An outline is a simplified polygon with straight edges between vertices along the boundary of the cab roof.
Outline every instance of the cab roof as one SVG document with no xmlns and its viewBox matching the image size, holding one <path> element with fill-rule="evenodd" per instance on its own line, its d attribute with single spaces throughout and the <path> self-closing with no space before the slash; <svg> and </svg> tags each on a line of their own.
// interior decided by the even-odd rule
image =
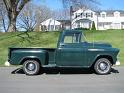
<svg viewBox="0 0 124 93">
<path fill-rule="evenodd" d="M 83 32 L 79 30 L 64 30 L 63 32 L 64 36 L 66 33 L 66 35 L 73 34 L 81 34 Z"/>
</svg>

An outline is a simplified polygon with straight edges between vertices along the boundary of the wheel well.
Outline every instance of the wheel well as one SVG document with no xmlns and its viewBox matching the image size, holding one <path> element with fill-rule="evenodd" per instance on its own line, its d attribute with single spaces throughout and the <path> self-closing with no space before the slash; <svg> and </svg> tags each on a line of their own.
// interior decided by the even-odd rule
<svg viewBox="0 0 124 93">
<path fill-rule="evenodd" d="M 92 66 L 93 67 L 98 59 L 103 58 L 107 58 L 111 63 L 113 66 L 113 60 L 111 56 L 105 55 L 100 55 L 102 56 L 98 56 L 94 62 Z"/>
<path fill-rule="evenodd" d="M 39 59 L 37 58 L 25 58 L 21 61 L 20 65 L 24 65 L 22 64 L 27 60 L 34 60 L 37 61 L 41 66 L 41 63 Z"/>
</svg>

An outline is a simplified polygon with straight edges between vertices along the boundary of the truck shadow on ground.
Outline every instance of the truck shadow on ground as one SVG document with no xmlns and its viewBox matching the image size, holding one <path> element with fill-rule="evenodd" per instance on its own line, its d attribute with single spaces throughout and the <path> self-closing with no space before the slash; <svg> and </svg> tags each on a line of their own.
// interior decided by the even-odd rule
<svg viewBox="0 0 124 93">
<path fill-rule="evenodd" d="M 94 71 L 90 69 L 74 68 L 65 68 L 61 69 L 53 68 L 45 68 L 41 70 L 39 74 L 40 75 L 45 74 L 43 73 L 48 74 L 94 74 Z M 24 74 L 24 72 L 22 68 L 18 68 L 16 69 L 10 73 L 14 74 Z M 111 71 L 111 73 L 119 73 L 119 71 L 114 68 L 112 68 Z"/>
</svg>

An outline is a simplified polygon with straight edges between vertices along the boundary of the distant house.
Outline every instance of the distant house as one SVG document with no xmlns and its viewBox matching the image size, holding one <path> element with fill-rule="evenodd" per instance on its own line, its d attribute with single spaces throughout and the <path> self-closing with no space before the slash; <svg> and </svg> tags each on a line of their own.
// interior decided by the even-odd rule
<svg viewBox="0 0 124 93">
<path fill-rule="evenodd" d="M 61 22 L 58 21 L 53 19 L 54 18 L 49 18 L 51 19 L 47 19 L 47 20 L 42 22 L 41 25 L 41 31 L 59 31 L 62 27 Z"/>
<path fill-rule="evenodd" d="M 92 26 L 93 21 L 95 24 L 96 29 L 99 30 L 115 29 L 124 29 L 124 11 L 120 10 L 113 10 L 109 11 L 111 10 L 103 11 L 93 11 L 89 9 L 84 9 L 86 10 L 82 9 L 78 9 L 80 10 L 75 11 L 72 16 L 72 24 L 71 22 L 72 26 L 72 29 L 79 28 L 91 28 Z"/>
<path fill-rule="evenodd" d="M 48 19 L 45 21 L 41 23 L 41 30 L 44 31 L 59 31 L 64 29 L 68 29 L 73 28 L 71 29 L 80 28 L 86 28 L 91 29 L 93 22 L 95 23 L 95 26 L 97 30 L 101 30 L 114 29 L 124 29 L 124 11 L 122 10 L 109 10 L 99 11 L 95 11 L 88 9 L 82 9 L 82 8 L 74 12 L 73 13 L 71 17 L 72 20 L 71 21 L 69 20 L 56 20 L 52 18 Z"/>
<path fill-rule="evenodd" d="M 42 22 L 40 27 L 40 31 L 56 31 L 65 30 L 66 28 L 66 30 L 70 29 L 70 27 L 71 21 L 69 20 L 56 20 L 52 18 L 51 18 L 49 19 L 48 19 Z"/>
</svg>

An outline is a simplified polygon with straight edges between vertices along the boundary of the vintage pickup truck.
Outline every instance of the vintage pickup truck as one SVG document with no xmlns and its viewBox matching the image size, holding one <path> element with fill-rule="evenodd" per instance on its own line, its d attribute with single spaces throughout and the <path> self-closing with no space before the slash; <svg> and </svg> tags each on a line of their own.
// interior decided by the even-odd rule
<svg viewBox="0 0 124 93">
<path fill-rule="evenodd" d="M 92 68 L 98 74 L 102 75 L 110 73 L 111 69 L 111 66 L 115 64 L 117 60 L 117 56 L 119 52 L 119 49 L 115 48 L 111 48 L 113 47 L 109 44 L 107 43 L 89 43 L 85 41 L 82 31 L 74 30 L 69 30 L 67 31 L 62 31 L 60 34 L 57 46 L 57 48 L 9 48 L 8 59 L 9 63 L 13 65 L 23 65 L 23 69 L 26 75 L 37 75 L 41 69 L 42 68 L 47 67 L 66 68 Z"/>
</svg>

